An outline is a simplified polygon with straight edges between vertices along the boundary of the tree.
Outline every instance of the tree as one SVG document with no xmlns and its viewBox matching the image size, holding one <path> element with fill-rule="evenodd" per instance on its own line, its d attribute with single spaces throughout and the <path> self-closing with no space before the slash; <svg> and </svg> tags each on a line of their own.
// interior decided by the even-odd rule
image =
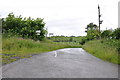
<svg viewBox="0 0 120 80">
<path fill-rule="evenodd" d="M 70 36 L 69 42 L 73 42 L 73 38 L 71 37 Z"/>
<path fill-rule="evenodd" d="M 24 38 L 30 38 L 36 40 L 43 40 L 47 31 L 44 29 L 45 25 L 46 24 L 42 21 L 45 20 L 40 18 L 34 19 L 30 18 L 32 17 L 26 18 L 22 18 L 21 15 L 16 17 L 13 13 L 10 13 L 7 17 L 5 21 L 4 20 L 3 29 L 3 33 L 7 34 L 8 32 L 10 36 L 11 32 L 13 36 L 14 35 L 18 35 Z M 36 31 L 39 30 L 40 30 L 40 35 L 38 35 L 40 36 L 36 35 Z"/>
<path fill-rule="evenodd" d="M 98 38 L 100 34 L 99 35 L 98 26 L 95 24 L 92 23 L 88 24 L 86 29 L 88 30 L 84 32 L 87 32 L 87 38 L 91 40 L 95 38 Z"/>
</svg>

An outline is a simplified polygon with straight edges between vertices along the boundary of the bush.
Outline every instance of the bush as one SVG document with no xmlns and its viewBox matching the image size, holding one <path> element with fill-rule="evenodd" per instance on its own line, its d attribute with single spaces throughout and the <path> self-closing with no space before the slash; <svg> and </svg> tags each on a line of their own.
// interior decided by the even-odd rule
<svg viewBox="0 0 120 80">
<path fill-rule="evenodd" d="M 110 30 L 106 30 L 102 32 L 101 35 L 102 38 L 110 38 L 110 37 L 112 33 L 112 31 Z"/>
<path fill-rule="evenodd" d="M 86 42 L 90 40 L 86 37 L 84 37 L 79 43 L 79 44 L 84 45 L 85 43 Z"/>
<path fill-rule="evenodd" d="M 117 47 L 118 54 L 120 54 L 120 42 L 118 42 Z"/>
<path fill-rule="evenodd" d="M 44 40 L 45 36 L 45 34 L 48 32 L 44 29 L 45 23 L 44 24 L 43 19 L 39 18 L 35 19 L 30 18 L 32 17 L 26 18 L 22 18 L 21 15 L 16 17 L 13 13 L 10 13 L 6 18 L 6 20 L 3 20 L 3 25 L 1 26 L 3 26 L 2 30 L 3 34 L 8 34 L 5 36 L 10 36 L 8 37 L 18 35 L 23 38 L 30 38 L 36 40 Z M 38 35 L 40 36 L 36 35 L 36 31 L 39 30 L 40 30 L 40 35 Z"/>
<path fill-rule="evenodd" d="M 71 38 L 70 36 L 69 42 L 72 42 L 73 40 L 72 36 Z"/>
<path fill-rule="evenodd" d="M 120 39 L 120 28 L 116 28 L 118 29 L 115 29 L 112 35 L 113 38 L 116 39 Z"/>
</svg>

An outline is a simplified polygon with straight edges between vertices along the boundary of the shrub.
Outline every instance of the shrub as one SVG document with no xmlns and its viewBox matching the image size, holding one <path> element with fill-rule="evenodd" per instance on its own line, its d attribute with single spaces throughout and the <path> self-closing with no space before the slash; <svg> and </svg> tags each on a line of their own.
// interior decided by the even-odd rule
<svg viewBox="0 0 120 80">
<path fill-rule="evenodd" d="M 118 54 L 120 54 L 120 42 L 118 42 L 117 47 Z"/>
<path fill-rule="evenodd" d="M 3 21 L 3 25 L 1 26 L 3 26 L 2 30 L 3 34 L 8 34 L 5 36 L 10 36 L 8 37 L 18 35 L 23 38 L 30 38 L 36 40 L 44 40 L 45 36 L 45 34 L 48 32 L 44 29 L 45 23 L 44 24 L 43 19 L 39 18 L 35 19 L 30 18 L 32 17 L 26 18 L 22 18 L 21 15 L 16 17 L 13 13 L 11 13 L 5 18 L 7 19 Z M 39 30 L 40 30 L 40 35 L 36 35 L 36 31 Z"/>
<path fill-rule="evenodd" d="M 112 35 L 113 38 L 116 39 L 120 39 L 120 28 L 116 28 L 118 29 L 115 29 Z"/>
<path fill-rule="evenodd" d="M 112 33 L 112 31 L 110 30 L 106 30 L 102 32 L 101 35 L 102 38 L 110 38 L 110 37 Z"/>
</svg>

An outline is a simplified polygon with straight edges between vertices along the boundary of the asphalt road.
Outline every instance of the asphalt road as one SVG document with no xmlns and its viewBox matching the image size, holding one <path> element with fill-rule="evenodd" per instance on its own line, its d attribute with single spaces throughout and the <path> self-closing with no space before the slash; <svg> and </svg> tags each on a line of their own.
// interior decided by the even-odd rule
<svg viewBox="0 0 120 80">
<path fill-rule="evenodd" d="M 84 50 L 81 48 L 64 48 L 66 49 L 62 49 L 46 53 L 42 53 L 38 55 L 32 56 L 34 57 L 19 60 L 10 64 L 6 65 L 2 67 L 2 77 L 5 78 L 118 78 L 118 65 L 106 62 L 95 57 L 88 53 Z"/>
</svg>

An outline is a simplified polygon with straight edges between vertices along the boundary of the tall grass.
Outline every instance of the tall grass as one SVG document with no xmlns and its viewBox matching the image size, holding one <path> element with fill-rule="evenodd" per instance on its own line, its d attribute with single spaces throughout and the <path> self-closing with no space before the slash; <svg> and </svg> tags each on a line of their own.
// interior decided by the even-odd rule
<svg viewBox="0 0 120 80">
<path fill-rule="evenodd" d="M 0 32 L 0 53 L 2 53 L 2 34 Z"/>
<path fill-rule="evenodd" d="M 2 64 L 2 35 L 0 31 L 0 67 Z"/>
<path fill-rule="evenodd" d="M 53 42 L 49 40 L 43 41 L 36 41 L 29 39 L 25 39 L 16 37 L 12 37 L 8 38 L 3 37 L 2 42 L 2 51 L 3 55 L 2 56 L 3 60 L 3 64 L 7 64 L 17 60 L 18 59 L 29 57 L 33 56 L 33 55 L 41 53 L 55 50 L 63 48 L 69 48 L 76 47 L 80 47 L 82 46 L 77 43 L 67 42 Z"/>
<path fill-rule="evenodd" d="M 116 43 L 119 41 L 114 42 L 116 41 L 104 40 L 92 40 L 94 41 L 90 41 L 86 43 L 85 44 L 83 47 L 85 50 L 97 57 L 103 60 L 111 62 L 116 64 L 120 64 L 120 62 L 118 60 L 118 53 Z"/>
</svg>

